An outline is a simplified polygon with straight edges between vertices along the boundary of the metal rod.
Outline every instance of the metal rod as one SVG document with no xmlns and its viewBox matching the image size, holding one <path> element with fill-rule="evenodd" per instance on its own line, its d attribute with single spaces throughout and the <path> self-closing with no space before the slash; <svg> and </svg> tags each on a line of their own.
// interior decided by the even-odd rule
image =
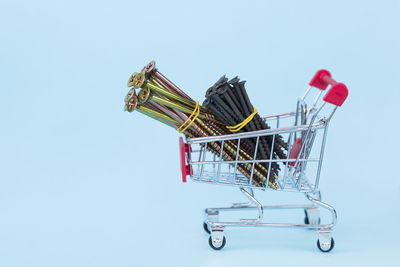
<svg viewBox="0 0 400 267">
<path fill-rule="evenodd" d="M 260 137 L 258 136 L 257 138 L 255 150 L 253 160 L 256 160 L 257 152 L 257 150 L 259 142 Z M 255 163 L 252 164 L 251 175 L 249 183 L 252 184 L 254 171 Z M 267 174 L 268 176 L 268 173 Z"/>
<path fill-rule="evenodd" d="M 262 130 L 251 132 L 246 132 L 226 135 L 212 136 L 208 137 L 204 137 L 193 139 L 193 140 L 189 138 L 188 141 L 189 142 L 193 144 L 200 143 L 206 141 L 215 141 L 230 140 L 234 140 L 240 138 L 252 138 L 263 135 L 269 135 L 278 134 L 291 133 L 297 131 L 303 131 L 308 129 L 310 125 L 298 125 L 300 126 L 284 127 L 277 129 L 270 129 Z M 320 129 L 324 128 L 325 124 L 324 122 L 319 121 L 319 122 L 312 124 L 311 125 L 313 129 Z"/>
<path fill-rule="evenodd" d="M 205 163 L 206 164 L 213 164 L 213 163 L 218 164 L 222 164 L 231 163 L 229 164 L 238 163 L 254 163 L 252 162 L 259 163 L 279 162 L 285 162 L 287 161 L 292 162 L 296 161 L 296 159 L 292 159 L 288 160 L 284 159 L 274 159 L 270 160 L 266 159 L 262 159 L 258 160 L 228 160 L 214 161 L 210 161 L 194 162 L 196 161 L 190 162 L 194 165 Z M 301 158 L 303 159 L 299 159 L 299 162 L 309 161 L 312 162 L 318 162 L 319 160 L 319 158 Z"/>
<path fill-rule="evenodd" d="M 329 124 L 327 124 L 325 129 L 324 130 L 323 138 L 321 147 L 319 160 L 316 179 L 315 186 L 315 188 L 318 189 L 319 184 L 320 176 L 322 165 L 324 153 L 326 140 L 327 133 Z"/>
</svg>

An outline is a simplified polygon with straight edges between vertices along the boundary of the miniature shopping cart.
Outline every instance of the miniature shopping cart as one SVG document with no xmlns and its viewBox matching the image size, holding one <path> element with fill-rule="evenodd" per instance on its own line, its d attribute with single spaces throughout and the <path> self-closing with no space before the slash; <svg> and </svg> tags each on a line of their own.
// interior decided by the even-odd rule
<svg viewBox="0 0 400 267">
<path fill-rule="evenodd" d="M 288 227 L 316 229 L 318 233 L 317 247 L 324 252 L 329 252 L 334 246 L 334 241 L 332 237 L 332 228 L 336 225 L 337 215 L 335 209 L 331 206 L 321 201 L 321 194 L 319 188 L 320 177 L 329 123 L 337 108 L 342 105 L 348 94 L 346 86 L 333 80 L 330 73 L 325 70 L 319 70 L 311 81 L 303 97 L 297 101 L 296 111 L 273 115 L 262 118 L 273 128 L 262 130 L 225 135 L 186 139 L 186 144 L 181 136 L 180 141 L 181 165 L 184 183 L 188 174 L 194 181 L 221 185 L 238 186 L 243 194 L 248 198 L 249 202 L 232 204 L 230 207 L 212 208 L 205 209 L 205 215 L 204 230 L 210 234 L 209 245 L 214 249 L 218 250 L 224 248 L 226 241 L 223 230 L 227 227 L 240 226 Z M 271 159 L 257 159 L 255 154 L 251 160 L 244 160 L 236 154 L 236 158 L 228 160 L 222 156 L 225 142 L 236 141 L 238 152 L 245 139 L 255 140 L 256 150 L 261 138 L 267 136 L 272 137 L 271 152 Z M 254 189 L 282 191 L 303 193 L 311 203 L 302 205 L 284 205 L 264 206 L 254 197 Z M 265 209 L 303 209 L 305 213 L 304 224 L 290 223 L 277 223 L 265 222 L 263 214 Z M 280 168 L 279 176 L 275 177 L 278 188 L 270 188 L 267 183 L 261 186 L 253 183 L 254 165 L 262 163 L 271 166 L 273 162 L 279 164 Z M 243 210 L 249 210 L 254 209 L 258 211 L 258 217 L 253 219 L 241 219 L 237 221 L 219 221 L 219 215 L 220 211 Z M 282 136 L 288 145 L 287 155 L 286 159 L 276 159 L 272 157 L 275 138 L 278 134 Z M 331 221 L 326 224 L 321 224 L 319 208 L 326 209 L 331 215 Z M 250 165 L 251 175 L 246 177 L 239 171 L 237 167 L 245 164 Z M 217 153 L 213 153 L 208 148 L 214 143 L 218 143 L 221 150 Z M 312 98 L 311 94 L 315 94 L 313 101 L 305 101 Z M 325 89 L 330 85 L 329 91 Z M 307 106 L 307 102 L 312 104 Z"/>
</svg>

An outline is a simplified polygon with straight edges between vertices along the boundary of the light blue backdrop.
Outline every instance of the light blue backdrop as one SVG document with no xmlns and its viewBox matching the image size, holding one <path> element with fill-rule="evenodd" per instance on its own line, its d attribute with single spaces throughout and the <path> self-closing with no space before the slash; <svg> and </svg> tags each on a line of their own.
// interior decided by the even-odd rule
<svg viewBox="0 0 400 267">
<path fill-rule="evenodd" d="M 399 124 L 400 1 L 155 1 L 0 1 L 0 7 L 0 252 L 0 267 L 25 266 L 268 266 L 317 266 L 373 266 L 395 264 L 399 250 L 400 178 L 398 174 Z M 122 111 L 127 78 L 154 58 L 160 70 L 194 98 L 202 101 L 206 89 L 223 74 L 245 78 L 251 99 L 262 114 L 291 111 L 316 69 L 328 68 L 338 80 L 347 83 L 350 93 L 348 100 L 334 117 L 330 129 L 321 184 L 323 198 L 337 208 L 339 219 L 334 233 L 336 248 L 329 254 L 321 254 L 315 246 L 316 236 L 313 231 L 238 228 L 227 230 L 227 245 L 222 252 L 211 251 L 202 228 L 202 209 L 207 206 L 224 205 L 242 198 L 235 188 L 181 182 L 178 161 L 178 133 L 138 113 L 129 114 Z M 262 191 L 259 196 L 267 203 L 297 200 L 298 195 Z M 292 214 L 301 223 L 303 214 Z"/>
</svg>

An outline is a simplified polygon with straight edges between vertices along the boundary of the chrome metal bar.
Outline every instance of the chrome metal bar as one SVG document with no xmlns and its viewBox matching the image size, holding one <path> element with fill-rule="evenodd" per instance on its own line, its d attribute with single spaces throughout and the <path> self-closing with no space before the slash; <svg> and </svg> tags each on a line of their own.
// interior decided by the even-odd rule
<svg viewBox="0 0 400 267">
<path fill-rule="evenodd" d="M 308 94 L 312 87 L 310 85 L 305 92 L 302 98 L 303 101 Z"/>
<path fill-rule="evenodd" d="M 309 135 L 312 128 L 313 123 L 321 109 L 324 107 L 325 103 L 325 101 L 313 116 L 310 122 L 309 126 L 308 126 L 306 131 L 307 131 L 303 140 L 302 139 L 303 143 L 300 149 L 299 156 L 302 155 L 305 145 L 307 139 Z M 298 165 L 298 161 L 296 161 L 294 165 L 295 170 L 296 169 Z M 326 124 L 324 122 L 324 124 L 326 128 Z"/>
<path fill-rule="evenodd" d="M 250 199 L 249 202 L 243 203 L 232 203 L 232 206 L 231 207 L 236 209 L 240 208 L 244 208 L 251 207 L 251 206 L 253 203 L 252 199 L 251 201 Z M 249 188 L 249 192 L 252 197 L 254 197 L 254 193 L 252 188 Z M 240 191 L 242 188 L 243 187 L 240 187 Z"/>
<path fill-rule="evenodd" d="M 223 156 L 224 141 L 224 139 L 221 144 L 220 156 L 219 154 L 220 161 L 223 161 L 222 154 Z M 221 164 L 219 164 L 218 167 L 218 172 L 217 170 L 218 174 L 216 175 L 219 175 L 221 170 Z"/>
<path fill-rule="evenodd" d="M 236 180 L 237 172 L 237 167 L 239 154 L 240 146 L 241 139 L 239 137 L 238 142 L 237 149 L 236 153 L 235 164 L 234 176 Z"/>
<path fill-rule="evenodd" d="M 282 113 L 274 114 L 266 116 L 260 117 L 264 120 L 269 120 L 276 119 L 278 117 L 283 118 L 292 117 L 297 113 L 295 112 L 288 112 L 286 113 Z"/>
<path fill-rule="evenodd" d="M 207 141 L 204 145 L 203 161 L 203 162 L 205 161 L 205 157 L 207 149 L 208 142 Z M 204 168 L 204 163 L 201 167 L 200 176 L 202 175 Z"/>
<path fill-rule="evenodd" d="M 290 151 L 291 153 L 292 143 L 292 139 L 293 133 L 290 133 L 289 135 L 288 142 L 288 146 L 287 157 L 285 166 L 284 175 L 284 183 L 283 187 L 285 188 L 287 184 L 287 177 L 289 169 Z"/>
<path fill-rule="evenodd" d="M 275 139 L 276 135 L 273 135 L 272 143 L 271 148 L 270 157 L 270 161 L 268 165 L 269 165 L 268 168 L 268 172 L 267 176 L 268 176 L 267 180 L 267 184 L 268 186 L 271 176 L 271 172 L 270 174 L 272 162 L 273 156 L 274 147 Z"/>
<path fill-rule="evenodd" d="M 294 126 L 297 126 L 298 125 L 298 121 L 300 110 L 300 100 L 298 100 L 297 103 L 296 108 L 296 112 Z M 294 132 L 294 140 L 297 140 L 297 132 Z"/>
<path fill-rule="evenodd" d="M 277 129 L 270 129 L 239 133 L 235 134 L 224 135 L 193 138 L 187 138 L 187 142 L 191 144 L 196 144 L 206 142 L 212 142 L 225 140 L 235 140 L 239 138 L 253 138 L 262 136 L 266 136 L 275 134 L 294 133 L 292 132 L 303 131 L 310 129 L 308 128 L 317 129 L 321 129 L 325 127 L 325 123 L 322 121 L 318 121 L 317 123 L 308 125 L 303 125 L 288 127 L 284 127 Z"/>
<path fill-rule="evenodd" d="M 204 149 L 205 150 L 205 148 L 200 146 L 200 150 L 198 162 L 200 162 L 202 156 L 203 150 Z M 198 172 L 200 172 L 200 167 L 202 166 L 198 165 Z M 205 151 L 203 152 L 205 153 Z M 192 162 L 191 163 L 192 165 Z"/>
<path fill-rule="evenodd" d="M 337 214 L 334 208 L 326 203 L 314 198 L 309 194 L 305 194 L 306 198 L 314 204 L 286 205 L 276 205 L 264 206 L 260 204 L 256 199 L 245 190 L 241 188 L 242 193 L 243 193 L 252 201 L 256 201 L 255 204 L 256 205 L 240 207 L 242 206 L 237 206 L 214 208 L 209 208 L 205 210 L 206 214 L 211 214 L 218 213 L 218 215 L 220 211 L 229 211 L 253 209 L 258 209 L 259 213 L 259 217 L 256 219 L 248 220 L 241 220 L 237 222 L 222 222 L 210 221 L 206 222 L 215 227 L 238 226 L 248 226 L 271 227 L 286 227 L 305 228 L 322 230 L 326 229 L 330 229 L 336 225 L 337 219 Z M 317 206 L 322 207 L 330 212 L 332 220 L 329 224 L 307 224 L 285 223 L 265 223 L 261 222 L 263 217 L 264 210 L 271 209 L 313 209 Z"/>
<path fill-rule="evenodd" d="M 318 189 L 320 177 L 321 170 L 323 159 L 325 147 L 326 140 L 328 128 L 329 124 L 327 124 L 324 130 L 323 138 L 321 147 L 319 160 L 317 172 L 316 177 L 315 185 L 316 189 Z"/>
<path fill-rule="evenodd" d="M 215 227 L 227 227 L 225 226 L 234 227 L 247 227 L 245 226 L 252 227 L 266 227 L 285 228 L 294 228 L 315 229 L 325 229 L 329 227 L 329 225 L 318 225 L 304 224 L 284 223 L 265 223 L 245 222 L 210 222 L 211 225 Z"/>
<path fill-rule="evenodd" d="M 262 187 L 255 185 L 249 185 L 248 183 L 248 179 L 244 176 L 242 176 L 242 182 L 237 181 L 233 182 L 231 181 L 233 180 L 227 180 L 220 178 L 217 182 L 213 179 L 209 179 L 201 178 L 195 175 L 191 176 L 193 181 L 197 182 L 213 184 L 221 185 L 226 186 L 231 186 L 233 185 L 248 188 L 267 190 L 273 191 L 277 191 L 276 189 L 269 187 Z M 313 188 L 309 187 L 305 187 L 305 186 L 299 189 L 299 188 L 292 186 L 287 185 L 284 189 L 279 188 L 278 190 L 281 191 L 295 193 L 313 193 Z"/>
<path fill-rule="evenodd" d="M 331 212 L 332 220 L 333 221 L 329 224 L 325 225 L 320 225 L 324 228 L 331 228 L 335 226 L 337 221 L 337 214 L 335 209 L 331 206 L 319 200 L 314 198 L 309 194 L 305 193 L 306 197 L 312 202 L 321 207 L 326 209 Z"/>
<path fill-rule="evenodd" d="M 214 153 L 213 155 L 213 165 L 212 163 L 213 167 L 214 177 L 216 181 L 217 179 L 217 174 L 215 170 L 216 168 L 216 164 L 215 163 L 216 159 L 216 155 Z M 217 165 L 220 166 L 220 164 Z"/>
<path fill-rule="evenodd" d="M 231 160 L 211 161 L 201 161 L 197 162 L 195 161 L 191 161 L 191 164 L 195 165 L 204 164 L 214 164 L 212 163 L 218 164 L 222 164 L 231 163 L 229 164 L 238 163 L 261 163 L 280 162 L 286 162 L 286 161 L 290 162 L 294 162 L 297 160 L 295 159 L 261 159 L 259 160 Z M 319 158 L 303 158 L 298 160 L 300 161 L 299 162 L 309 161 L 314 162 L 319 161 Z"/>
<path fill-rule="evenodd" d="M 310 140 L 308 143 L 304 154 L 304 158 L 308 158 L 311 152 L 314 142 L 316 135 L 316 131 L 312 131 L 311 136 L 312 137 L 308 139 Z M 308 161 L 304 161 L 306 162 L 303 162 L 303 165 L 302 172 L 304 172 L 305 174 L 306 170 Z"/>
<path fill-rule="evenodd" d="M 224 146 L 224 139 L 221 144 L 220 156 L 219 156 L 222 161 L 223 150 Z"/>
<path fill-rule="evenodd" d="M 255 204 L 259 212 L 259 214 L 258 218 L 254 219 L 240 219 L 241 222 L 250 223 L 256 223 L 260 222 L 263 218 L 263 208 L 260 202 L 255 199 L 254 196 L 249 193 L 242 187 L 240 190 L 251 202 Z"/>
<path fill-rule="evenodd" d="M 262 206 L 263 210 L 272 209 L 300 209 L 313 208 L 316 206 L 313 204 L 287 204 L 285 205 L 264 205 Z M 228 207 L 221 207 L 211 208 L 207 208 L 206 211 L 207 213 L 207 210 L 218 211 L 233 211 L 243 209 L 258 209 L 258 207 L 256 206 L 247 206 L 243 207 L 239 206 L 232 206 Z"/>
<path fill-rule="evenodd" d="M 251 173 L 249 181 L 250 186 L 251 185 L 253 181 L 253 176 L 254 172 L 255 162 L 254 162 L 256 159 L 257 153 L 259 142 L 259 136 L 257 136 L 255 150 L 252 163 Z"/>
<path fill-rule="evenodd" d="M 321 90 L 319 90 L 319 92 L 315 98 L 313 103 L 311 107 L 309 108 L 311 109 L 315 107 L 323 91 Z"/>
<path fill-rule="evenodd" d="M 337 109 L 338 108 L 336 105 L 335 107 L 328 118 L 327 119 L 328 123 L 332 117 Z"/>
</svg>

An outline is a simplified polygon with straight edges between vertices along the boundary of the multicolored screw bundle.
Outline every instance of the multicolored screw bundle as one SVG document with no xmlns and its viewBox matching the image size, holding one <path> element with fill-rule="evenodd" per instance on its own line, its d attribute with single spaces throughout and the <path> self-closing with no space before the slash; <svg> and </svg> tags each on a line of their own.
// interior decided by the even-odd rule
<svg viewBox="0 0 400 267">
<path fill-rule="evenodd" d="M 125 110 L 129 112 L 136 110 L 169 126 L 191 138 L 198 137 L 224 135 L 233 133 L 227 127 L 229 124 L 211 110 L 201 105 L 192 99 L 156 69 L 154 60 L 148 64 L 138 73 L 133 73 L 128 80 L 128 86 L 130 89 L 125 98 Z M 237 159 L 240 161 L 253 161 L 254 149 L 251 143 L 247 142 L 240 143 L 239 151 L 237 148 L 238 144 L 236 140 L 222 142 L 211 142 L 206 148 L 216 155 L 220 156 L 222 147 L 222 159 L 229 161 L 233 161 Z M 253 172 L 252 183 L 257 186 L 261 187 L 265 187 L 268 180 L 268 186 L 277 190 L 278 186 L 275 180 L 275 173 L 268 179 L 268 168 L 265 164 L 255 163 Z M 246 177 L 251 180 L 252 163 L 239 163 L 236 168 Z M 140 87 L 140 92 L 136 92 Z"/>
</svg>

